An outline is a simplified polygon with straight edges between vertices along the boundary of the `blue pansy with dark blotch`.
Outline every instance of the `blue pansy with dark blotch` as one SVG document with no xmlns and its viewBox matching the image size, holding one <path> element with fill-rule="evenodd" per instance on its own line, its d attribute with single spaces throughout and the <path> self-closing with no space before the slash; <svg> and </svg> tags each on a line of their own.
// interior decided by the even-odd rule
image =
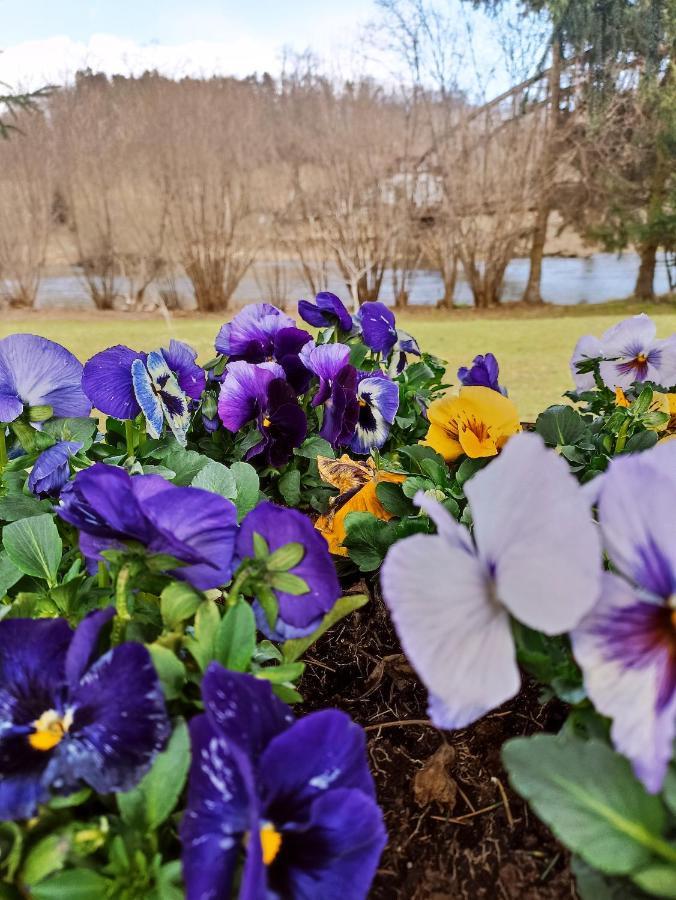
<svg viewBox="0 0 676 900">
<path fill-rule="evenodd" d="M 140 643 L 123 643 L 96 659 L 100 630 L 114 615 L 114 608 L 89 613 L 74 632 L 64 619 L 10 619 L 0 622 L 0 818 L 6 821 L 33 817 L 39 804 L 47 801 L 54 794 L 69 794 L 87 785 L 102 794 L 131 790 L 149 769 L 157 753 L 162 750 L 171 731 L 160 684 L 147 649 Z"/>
<path fill-rule="evenodd" d="M 36 460 L 28 477 L 28 489 L 38 497 L 56 497 L 70 478 L 70 458 L 78 452 L 83 446 L 82 442 L 60 441 L 42 452 Z"/>
<path fill-rule="evenodd" d="M 295 595 L 274 589 L 278 604 L 278 618 L 272 630 L 263 611 L 256 602 L 254 606 L 259 627 L 269 638 L 279 641 L 305 636 L 312 633 L 321 622 L 325 614 L 331 610 L 341 594 L 340 586 L 325 538 L 314 528 L 308 517 L 295 510 L 280 507 L 268 502 L 260 504 L 244 518 L 239 531 L 237 541 L 237 558 L 255 557 L 254 534 L 260 535 L 266 542 L 271 553 L 290 543 L 300 543 L 304 549 L 303 557 L 289 572 L 305 581 L 308 589 L 306 593 Z"/>
<path fill-rule="evenodd" d="M 236 434 L 247 423 L 256 421 L 261 439 L 247 451 L 245 458 L 250 459 L 261 454 L 269 466 L 279 467 L 289 461 L 294 448 L 301 446 L 307 435 L 307 418 L 299 404 L 296 392 L 286 380 L 284 371 L 278 363 L 251 364 L 242 360 L 228 364 L 224 374 L 218 404 L 219 417 L 226 429 Z"/>
<path fill-rule="evenodd" d="M 349 362 L 350 349 L 342 344 L 325 344 L 317 346 L 313 343 L 305 346 L 300 355 L 305 365 L 320 381 L 311 404 L 314 408 L 323 405 L 323 416 L 320 435 L 334 447 L 345 446 L 349 443 L 354 433 L 359 411 L 357 396 L 358 372 Z"/>
<path fill-rule="evenodd" d="M 395 317 L 391 310 L 383 303 L 378 301 L 371 301 L 363 304 L 356 317 L 361 328 L 363 342 L 373 351 L 387 357 L 398 342 L 398 335 L 395 326 Z"/>
<path fill-rule="evenodd" d="M 192 753 L 187 806 L 181 825 L 182 858 L 187 900 L 231 897 L 241 865 L 239 900 L 267 898 L 304 898 L 308 900 L 363 900 L 368 894 L 386 839 L 382 815 L 376 802 L 373 780 L 368 768 L 364 731 L 344 713 L 334 709 L 321 710 L 295 721 L 288 707 L 274 696 L 270 684 L 252 676 L 231 672 L 212 662 L 201 685 L 205 711 L 190 722 Z"/>
<path fill-rule="evenodd" d="M 457 374 L 460 381 L 464 386 L 480 386 L 487 387 L 506 396 L 508 391 L 499 384 L 499 366 L 495 355 L 489 352 L 484 355 L 480 354 L 474 357 L 471 367 L 460 367 Z"/>
<path fill-rule="evenodd" d="M 302 319 L 316 328 L 337 327 L 344 333 L 350 333 L 353 328 L 352 317 L 340 299 L 334 294 L 330 292 L 319 292 L 316 296 L 314 302 L 302 299 L 298 303 L 298 312 Z"/>
<path fill-rule="evenodd" d="M 128 541 L 143 545 L 149 555 L 168 555 L 185 564 L 168 572 L 175 578 L 186 581 L 199 590 L 217 588 L 227 583 L 231 577 L 237 525 L 236 507 L 230 501 L 212 492 L 193 487 L 179 487 L 156 475 L 131 476 L 123 469 L 101 463 L 97 463 L 88 469 L 82 471 L 62 490 L 57 514 L 78 529 L 80 549 L 93 570 L 102 559 L 102 550 L 124 549 Z"/>
<path fill-rule="evenodd" d="M 398 385 L 382 373 L 361 373 L 357 391 L 359 409 L 354 434 L 349 445 L 353 452 L 359 454 L 368 454 L 373 450 L 383 446 L 388 437 L 399 406 L 399 390 Z"/>
<path fill-rule="evenodd" d="M 299 359 L 299 354 L 303 346 L 311 340 L 311 336 L 307 331 L 297 328 L 293 319 L 270 304 L 260 303 L 245 306 L 232 320 L 222 326 L 215 340 L 216 351 L 232 361 L 245 361 L 251 363 L 277 362 L 283 369 L 287 380 L 299 395 L 306 391 L 311 377 Z"/>
<path fill-rule="evenodd" d="M 57 343 L 32 334 L 12 334 L 0 340 L 0 422 L 9 423 L 21 416 L 25 408 L 43 406 L 50 407 L 54 417 L 85 417 L 89 415 L 92 405 L 82 388 L 82 365 L 73 354 Z"/>
<path fill-rule="evenodd" d="M 421 352 L 418 344 L 414 337 L 401 329 L 397 329 L 397 341 L 394 347 L 389 369 L 390 374 L 394 375 L 399 374 L 403 371 L 407 363 L 407 357 L 410 355 L 421 357 Z"/>
<path fill-rule="evenodd" d="M 187 344 L 172 339 L 169 347 L 147 353 L 136 351 L 122 345 L 116 345 L 93 356 L 84 366 L 82 387 L 96 408 L 107 415 L 120 419 L 135 419 L 142 411 L 146 419 L 148 433 L 156 439 L 161 435 L 165 421 L 180 443 L 185 444 L 191 410 L 201 398 L 206 384 L 205 372 L 195 362 L 197 354 Z"/>
</svg>

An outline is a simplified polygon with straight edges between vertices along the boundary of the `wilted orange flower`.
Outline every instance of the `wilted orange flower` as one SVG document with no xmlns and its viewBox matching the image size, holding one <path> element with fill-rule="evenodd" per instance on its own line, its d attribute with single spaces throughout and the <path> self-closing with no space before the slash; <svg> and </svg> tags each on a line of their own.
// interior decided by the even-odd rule
<svg viewBox="0 0 676 900">
<path fill-rule="evenodd" d="M 448 396 L 432 403 L 428 411 L 430 426 L 426 437 L 422 443 L 432 447 L 448 462 L 452 462 L 464 454 L 472 458 L 495 456 L 510 437 L 521 430 L 518 412 L 513 402 L 501 394 L 489 388 L 478 386 L 462 387 L 457 396 Z"/>
<path fill-rule="evenodd" d="M 318 468 L 321 479 L 339 489 L 339 495 L 331 501 L 328 513 L 319 517 L 314 525 L 326 539 L 331 553 L 338 555 L 347 556 L 347 549 L 342 545 L 346 535 L 345 519 L 351 512 L 368 512 L 385 521 L 389 520 L 392 516 L 382 505 L 377 497 L 376 489 L 378 484 L 382 482 L 402 483 L 406 476 L 376 469 L 372 460 L 360 461 L 352 460 L 347 454 L 337 459 L 318 457 Z"/>
<path fill-rule="evenodd" d="M 615 400 L 616 406 L 621 407 L 627 408 L 631 405 L 625 394 L 624 390 L 620 387 L 615 387 Z"/>
</svg>

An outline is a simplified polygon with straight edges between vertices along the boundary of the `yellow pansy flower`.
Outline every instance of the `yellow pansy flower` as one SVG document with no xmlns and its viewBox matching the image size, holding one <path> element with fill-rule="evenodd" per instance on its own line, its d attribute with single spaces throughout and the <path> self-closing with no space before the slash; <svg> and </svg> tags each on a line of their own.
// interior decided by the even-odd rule
<svg viewBox="0 0 676 900">
<path fill-rule="evenodd" d="M 426 438 L 421 442 L 433 448 L 448 462 L 453 462 L 464 454 L 471 458 L 495 456 L 510 437 L 521 430 L 518 412 L 513 402 L 498 392 L 483 386 L 462 387 L 457 396 L 449 396 L 431 403 L 428 412 L 430 425 Z"/>
</svg>

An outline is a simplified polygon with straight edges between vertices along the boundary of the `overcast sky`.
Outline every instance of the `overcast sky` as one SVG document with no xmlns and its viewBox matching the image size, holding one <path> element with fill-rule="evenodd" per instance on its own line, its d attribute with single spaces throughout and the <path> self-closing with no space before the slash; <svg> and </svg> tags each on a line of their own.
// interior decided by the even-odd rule
<svg viewBox="0 0 676 900">
<path fill-rule="evenodd" d="M 375 0 L 218 0 L 0 0 L 0 80 L 16 88 L 35 88 L 47 83 L 65 83 L 76 70 L 87 66 L 107 73 L 137 74 L 155 68 L 170 76 L 244 75 L 265 72 L 279 73 L 285 47 L 300 52 L 309 48 L 346 75 L 365 70 L 378 75 L 376 63 L 366 60 L 359 39 L 365 24 L 376 16 Z M 478 52 L 488 60 L 496 58 L 489 28 L 479 22 Z M 462 15 L 474 16 L 468 4 Z M 502 88 L 499 75 L 495 89 Z"/>
</svg>

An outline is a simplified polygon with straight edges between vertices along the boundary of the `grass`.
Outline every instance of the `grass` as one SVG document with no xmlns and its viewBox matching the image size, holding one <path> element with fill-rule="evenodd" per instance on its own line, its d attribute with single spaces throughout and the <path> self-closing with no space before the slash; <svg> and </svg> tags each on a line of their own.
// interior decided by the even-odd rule
<svg viewBox="0 0 676 900">
<path fill-rule="evenodd" d="M 549 307 L 533 310 L 516 307 L 480 313 L 470 310 L 446 312 L 422 311 L 398 315 L 398 324 L 417 338 L 422 348 L 448 361 L 451 382 L 459 365 L 466 364 L 474 355 L 491 350 L 498 357 L 501 367 L 501 380 L 509 389 L 523 419 L 533 419 L 543 408 L 558 401 L 562 393 L 572 386 L 568 365 L 570 355 L 579 336 L 585 333 L 599 334 L 624 316 L 646 311 L 656 320 L 659 337 L 676 332 L 676 304 L 664 302 L 644 305 L 623 301 L 599 306 Z M 19 330 L 37 333 L 64 344 L 83 360 L 100 350 L 115 343 L 123 343 L 138 349 L 151 349 L 167 342 L 171 336 L 187 341 L 196 349 L 204 362 L 213 354 L 213 340 L 224 317 L 180 316 L 168 322 L 159 317 L 61 311 L 5 314 L 0 322 L 0 338 Z"/>
</svg>

